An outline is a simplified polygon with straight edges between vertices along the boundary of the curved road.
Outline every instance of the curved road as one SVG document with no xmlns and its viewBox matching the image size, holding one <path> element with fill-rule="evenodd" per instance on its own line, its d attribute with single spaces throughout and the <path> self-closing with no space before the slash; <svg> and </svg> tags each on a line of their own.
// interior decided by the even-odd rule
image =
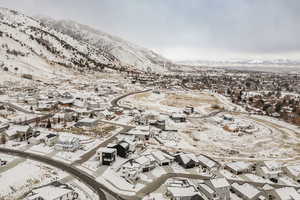
<svg viewBox="0 0 300 200">
<path fill-rule="evenodd" d="M 112 106 L 115 107 L 124 108 L 122 109 L 128 110 L 132 109 L 132 108 L 124 106 L 120 106 L 118 103 L 121 99 L 125 98 L 131 95 L 142 93 L 147 92 L 152 90 L 153 89 L 150 89 L 146 90 L 140 91 L 128 93 L 119 97 L 116 98 L 111 101 Z"/>
<path fill-rule="evenodd" d="M 122 198 L 117 194 L 113 192 L 105 186 L 98 182 L 93 177 L 89 175 L 85 172 L 73 166 L 63 162 L 52 159 L 48 157 L 43 156 L 36 154 L 10 149 L 4 148 L 0 148 L 0 153 L 8 154 L 11 155 L 30 159 L 38 161 L 55 167 L 65 171 L 69 173 L 87 185 L 98 195 L 99 199 L 100 200 L 105 200 L 107 199 L 105 194 L 103 191 L 107 192 L 109 194 L 115 198 L 117 200 L 125 200 Z"/>
</svg>

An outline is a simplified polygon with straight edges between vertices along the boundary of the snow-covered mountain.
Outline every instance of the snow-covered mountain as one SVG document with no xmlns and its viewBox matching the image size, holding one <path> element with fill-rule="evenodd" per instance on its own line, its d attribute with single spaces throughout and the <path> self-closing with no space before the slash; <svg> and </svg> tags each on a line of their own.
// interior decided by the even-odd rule
<svg viewBox="0 0 300 200">
<path fill-rule="evenodd" d="M 105 69 L 119 70 L 120 69 L 129 69 L 141 71 L 148 71 L 161 72 L 166 71 L 165 63 L 168 61 L 154 52 L 136 46 L 119 38 L 114 37 L 80 24 L 62 21 L 47 20 L 42 22 L 38 19 L 30 17 L 16 11 L 4 8 L 0 8 L 0 66 L 1 80 L 7 79 L 23 74 L 30 74 L 37 77 L 52 77 L 59 74 L 63 75 L 68 72 L 81 71 L 99 71 Z"/>
<path fill-rule="evenodd" d="M 170 66 L 171 62 L 163 57 L 152 51 L 138 46 L 134 44 L 124 40 L 118 37 L 108 34 L 85 25 L 80 24 L 76 22 L 67 20 L 56 20 L 46 17 L 38 17 L 44 24 L 53 28 L 58 31 L 70 36 L 77 40 L 87 43 L 99 49 L 103 52 L 105 52 L 108 57 L 118 60 L 122 66 L 132 66 L 140 70 L 145 71 L 159 72 L 164 71 Z"/>
<path fill-rule="evenodd" d="M 118 62 L 113 58 L 108 57 L 105 53 L 97 49 L 92 46 L 77 40 L 69 36 L 44 25 L 37 20 L 15 11 L 4 8 L 0 8 L 0 65 L 3 71 L 7 72 L 22 73 L 33 73 L 37 76 L 50 76 L 56 71 L 61 71 L 62 67 L 76 69 L 80 71 L 93 70 L 100 70 L 106 67 L 115 68 L 113 67 L 118 67 Z"/>
</svg>

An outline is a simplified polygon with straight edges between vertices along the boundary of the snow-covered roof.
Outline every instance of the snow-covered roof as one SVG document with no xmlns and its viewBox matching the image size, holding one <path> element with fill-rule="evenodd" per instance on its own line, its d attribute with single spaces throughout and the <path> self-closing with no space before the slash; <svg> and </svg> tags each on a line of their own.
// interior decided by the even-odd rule
<svg viewBox="0 0 300 200">
<path fill-rule="evenodd" d="M 102 152 L 100 153 L 112 153 L 116 152 L 116 149 L 112 148 L 102 147 L 103 148 L 99 148 L 97 151 L 98 153 Z"/>
<path fill-rule="evenodd" d="M 230 185 L 226 179 L 224 178 L 214 178 L 216 179 L 211 179 L 210 181 L 214 188 L 218 188 L 229 187 Z"/>
<path fill-rule="evenodd" d="M 214 167 L 218 164 L 216 162 L 210 159 L 205 156 L 201 155 L 200 155 L 197 157 L 199 162 L 203 163 L 205 165 L 210 168 Z"/>
<path fill-rule="evenodd" d="M 80 120 L 79 119 L 78 123 L 88 123 L 86 124 L 93 123 L 97 123 L 98 121 L 98 119 L 90 118 L 84 118 Z"/>
<path fill-rule="evenodd" d="M 248 198 L 249 199 L 255 199 L 253 198 L 260 194 L 260 191 L 258 189 L 251 185 L 247 183 L 246 183 L 242 185 L 237 184 L 239 183 L 234 183 L 230 186 L 232 186 L 232 188 L 238 191 Z"/>
<path fill-rule="evenodd" d="M 228 163 L 225 165 L 236 171 L 243 171 L 249 169 L 251 166 L 251 164 L 246 162 L 241 161 L 235 162 Z"/>
<path fill-rule="evenodd" d="M 186 154 L 181 154 L 179 155 L 183 163 L 187 164 L 187 163 L 191 161 L 198 162 L 198 158 L 194 155 L 196 154 L 190 153 L 184 153 Z"/>
<path fill-rule="evenodd" d="M 60 135 L 59 138 L 58 143 L 65 144 L 71 144 L 76 142 L 80 140 L 76 137 L 64 135 Z"/>
<path fill-rule="evenodd" d="M 201 183 L 197 185 L 202 188 L 207 192 L 211 194 L 214 194 L 214 190 L 213 190 L 207 185 L 203 183 Z"/>
<path fill-rule="evenodd" d="M 287 166 L 286 169 L 295 177 L 300 177 L 300 165 L 295 165 L 291 166 Z"/>
<path fill-rule="evenodd" d="M 274 190 L 274 193 L 278 195 L 278 197 L 282 200 L 296 200 L 300 199 L 300 194 L 297 192 L 295 188 L 291 187 L 285 187 L 283 188 L 282 188 Z"/>
<path fill-rule="evenodd" d="M 275 189 L 273 188 L 275 187 L 270 186 L 272 185 L 266 184 L 265 184 L 262 189 L 266 191 L 271 190 Z"/>
<path fill-rule="evenodd" d="M 27 132 L 30 127 L 31 126 L 25 125 L 26 126 L 18 125 L 12 125 L 8 128 L 9 129 L 5 131 L 6 135 L 11 136 L 15 135 L 17 132 Z"/>
<path fill-rule="evenodd" d="M 269 168 L 265 167 L 260 167 L 261 170 L 263 174 L 273 175 L 277 175 L 277 174 L 281 173 L 281 170 L 270 170 Z"/>
<path fill-rule="evenodd" d="M 155 159 L 159 160 L 160 162 L 164 162 L 163 161 L 172 159 L 172 157 L 160 151 L 155 151 L 151 152 L 151 153 Z"/>
<path fill-rule="evenodd" d="M 142 165 L 144 165 L 150 163 L 151 160 L 146 156 L 140 156 L 140 157 L 135 159 L 136 162 Z"/>
<path fill-rule="evenodd" d="M 199 193 L 195 190 L 195 188 L 191 186 L 189 187 L 168 187 L 167 189 L 172 196 L 175 197 L 190 197 L 195 195 Z"/>
<path fill-rule="evenodd" d="M 275 161 L 264 161 L 263 164 L 268 168 L 271 170 L 280 169 L 281 168 L 281 164 Z"/>
</svg>

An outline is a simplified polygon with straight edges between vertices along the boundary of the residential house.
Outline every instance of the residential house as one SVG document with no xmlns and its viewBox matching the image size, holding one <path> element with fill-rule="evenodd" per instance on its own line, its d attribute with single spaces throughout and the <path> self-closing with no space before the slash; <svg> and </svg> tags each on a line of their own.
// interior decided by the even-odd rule
<svg viewBox="0 0 300 200">
<path fill-rule="evenodd" d="M 79 138 L 71 136 L 59 136 L 57 143 L 55 145 L 55 149 L 58 150 L 69 151 L 73 152 L 79 149 L 80 147 L 80 142 Z"/>
<path fill-rule="evenodd" d="M 267 179 L 272 179 L 277 180 L 279 176 L 283 173 L 282 171 L 282 167 L 278 162 L 274 161 L 262 161 L 264 162 L 260 163 L 256 170 L 256 173 L 260 176 Z"/>
<path fill-rule="evenodd" d="M 167 181 L 167 190 L 166 195 L 170 197 L 171 200 L 204 200 L 203 198 L 195 186 L 190 184 L 190 182 L 186 179 L 172 179 Z"/>
<path fill-rule="evenodd" d="M 253 164 L 247 162 L 239 161 L 238 162 L 234 162 L 228 163 L 225 165 L 225 169 L 226 169 L 233 173 L 237 175 L 244 173 L 250 173 L 252 170 Z"/>
<path fill-rule="evenodd" d="M 186 116 L 183 114 L 177 113 L 173 113 L 170 117 L 173 121 L 177 123 L 186 122 Z"/>
<path fill-rule="evenodd" d="M 135 161 L 141 165 L 141 168 L 142 172 L 148 172 L 155 168 L 157 163 L 156 162 L 156 161 L 152 155 L 150 154 L 145 154 L 147 155 L 143 155 L 135 159 Z"/>
<path fill-rule="evenodd" d="M 207 185 L 216 192 L 216 193 L 220 198 L 220 200 L 230 200 L 230 187 L 231 187 L 228 181 L 224 178 L 214 178 L 216 179 L 211 179 L 206 181 L 206 185 Z"/>
<path fill-rule="evenodd" d="M 202 155 L 200 155 L 197 157 L 199 165 L 203 168 L 206 169 L 211 170 L 215 169 L 220 165 L 217 162 L 211 159 L 206 156 Z"/>
<path fill-rule="evenodd" d="M 269 199 L 274 200 L 296 200 L 300 199 L 300 194 L 299 194 L 294 187 L 282 187 L 284 188 L 280 188 L 269 191 L 268 194 Z"/>
<path fill-rule="evenodd" d="M 161 151 L 157 150 L 158 151 L 152 151 L 151 154 L 159 165 L 162 166 L 170 165 L 174 160 L 174 157 L 171 156 Z"/>
<path fill-rule="evenodd" d="M 190 106 L 186 106 L 183 112 L 188 115 L 189 115 L 193 113 L 194 113 L 194 107 Z"/>
<path fill-rule="evenodd" d="M 57 143 L 58 139 L 58 135 L 56 134 L 50 133 L 46 135 L 44 139 L 45 144 L 51 147 L 52 146 L 53 146 Z"/>
<path fill-rule="evenodd" d="M 141 172 L 142 174 L 142 169 L 141 164 L 140 164 L 133 159 L 130 159 L 130 160 L 123 164 L 121 168 L 120 167 L 121 175 L 121 176 L 128 180 L 129 181 L 134 182 L 138 180 L 140 176 Z"/>
<path fill-rule="evenodd" d="M 135 129 L 133 129 L 126 133 L 128 135 L 134 135 L 136 139 L 141 140 L 149 140 L 150 136 L 150 127 L 148 126 L 140 126 L 136 127 Z"/>
<path fill-rule="evenodd" d="M 115 148 L 117 151 L 117 155 L 123 158 L 127 158 L 130 152 L 130 144 L 128 142 L 124 141 L 120 141 L 119 143 L 115 144 L 111 144 L 106 147 L 111 148 Z"/>
<path fill-rule="evenodd" d="M 233 183 L 231 186 L 232 191 L 240 197 L 245 200 L 257 200 L 260 195 L 261 197 L 262 193 L 262 192 L 253 186 L 247 183 L 245 183 L 241 185 L 237 183 Z"/>
<path fill-rule="evenodd" d="M 166 130 L 166 120 L 164 120 L 160 119 L 162 120 L 157 120 L 153 125 L 158 128 L 162 130 Z"/>
<path fill-rule="evenodd" d="M 112 148 L 102 147 L 104 148 L 99 148 L 97 151 L 97 159 L 101 161 L 99 162 L 104 165 L 110 165 L 114 162 L 115 162 L 117 154 L 117 150 L 113 148 Z"/>
<path fill-rule="evenodd" d="M 203 183 L 198 183 L 197 185 L 197 189 L 202 193 L 203 193 L 208 200 L 215 200 L 219 199 L 219 197 L 217 193 L 210 187 L 207 184 Z"/>
<path fill-rule="evenodd" d="M 286 166 L 282 168 L 284 173 L 285 173 L 291 178 L 295 181 L 299 183 L 300 183 L 300 165 L 289 165 L 291 166 Z"/>
<path fill-rule="evenodd" d="M 7 163 L 7 161 L 3 160 L 0 158 L 0 167 L 3 166 L 5 166 Z"/>
<path fill-rule="evenodd" d="M 175 156 L 175 160 L 178 164 L 187 169 L 196 167 L 199 164 L 198 159 L 193 153 L 183 153 L 179 154 Z"/>
<path fill-rule="evenodd" d="M 8 129 L 5 132 L 5 134 L 9 140 L 13 140 L 16 139 L 20 141 L 28 140 L 33 134 L 33 128 L 28 125 L 10 125 Z"/>
</svg>

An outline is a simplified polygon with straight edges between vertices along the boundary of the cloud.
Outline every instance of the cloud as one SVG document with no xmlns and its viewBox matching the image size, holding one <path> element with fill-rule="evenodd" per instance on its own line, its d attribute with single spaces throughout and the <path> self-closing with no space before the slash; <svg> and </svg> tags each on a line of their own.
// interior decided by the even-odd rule
<svg viewBox="0 0 300 200">
<path fill-rule="evenodd" d="M 179 59 L 202 57 L 232 57 L 261 55 L 276 56 L 300 56 L 300 28 L 299 24 L 300 18 L 300 1 L 296 0 L 285 1 L 281 0 L 228 0 L 224 1 L 218 0 L 100 0 L 83 1 L 79 0 L 3 0 L 2 5 L 11 8 L 20 10 L 32 15 L 41 14 L 61 19 L 72 19 L 95 27 L 106 32 L 119 36 L 143 46 L 154 49 L 161 52 L 168 57 Z"/>
</svg>

